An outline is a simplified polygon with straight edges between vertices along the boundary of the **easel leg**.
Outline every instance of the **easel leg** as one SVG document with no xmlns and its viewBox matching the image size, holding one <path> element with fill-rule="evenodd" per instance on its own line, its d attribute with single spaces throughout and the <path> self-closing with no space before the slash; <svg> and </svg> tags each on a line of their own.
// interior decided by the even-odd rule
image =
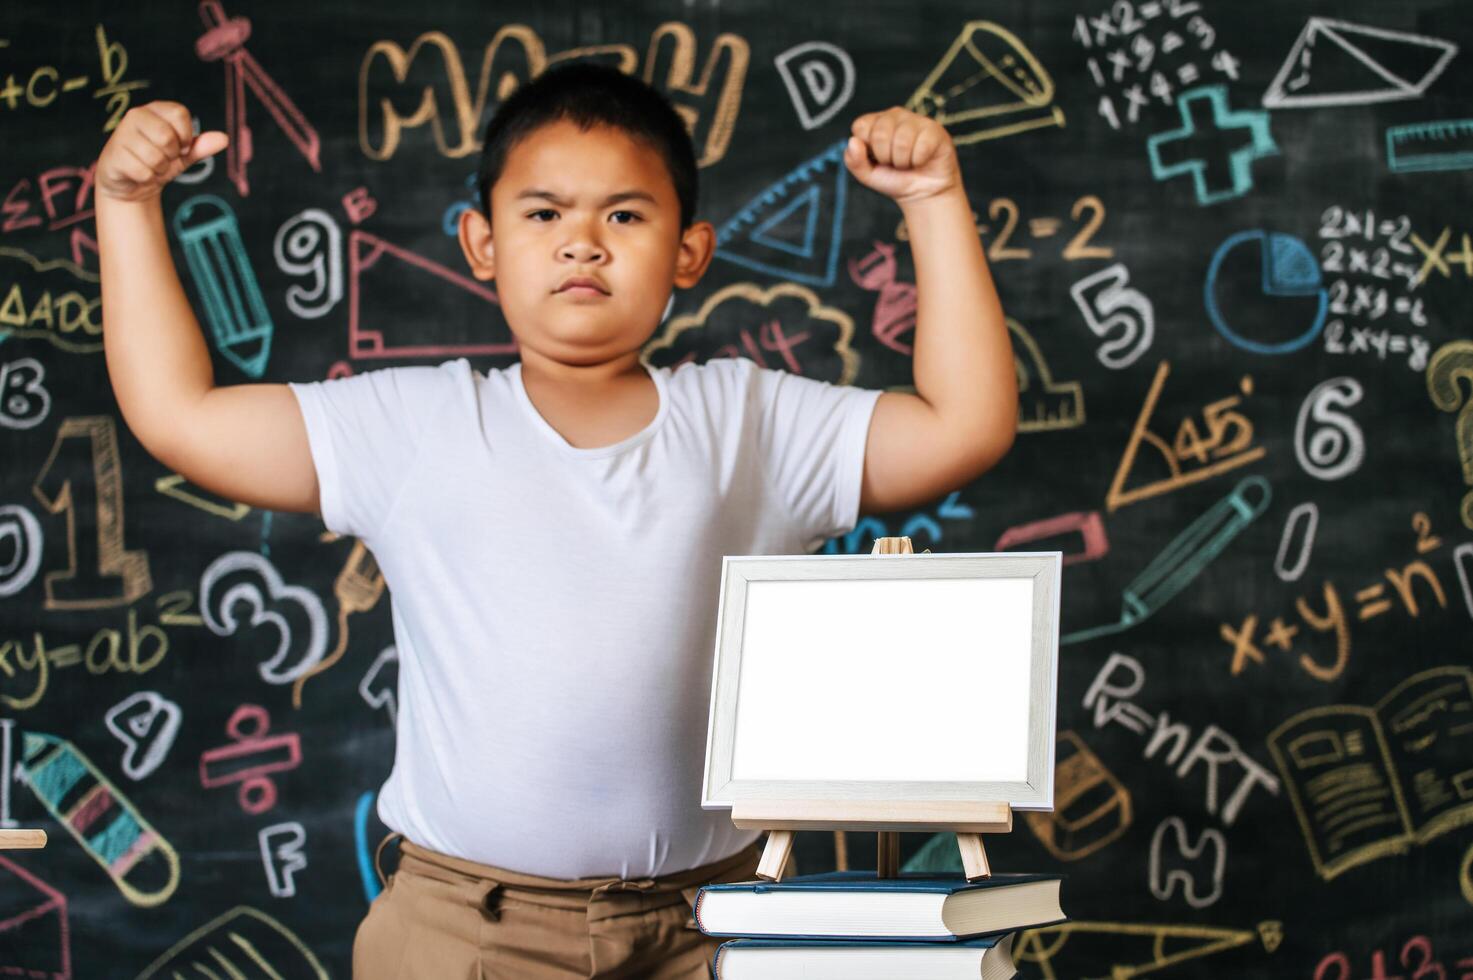
<svg viewBox="0 0 1473 980">
<path fill-rule="evenodd" d="M 965 880 L 973 881 L 990 877 L 991 873 L 980 833 L 958 833 L 956 837 L 960 850 Z"/>
<path fill-rule="evenodd" d="M 877 833 L 877 878 L 893 878 L 899 876 L 899 832 L 881 831 Z M 876 555 L 914 554 L 911 538 L 905 536 L 888 536 L 875 539 L 871 553 Z"/>
<path fill-rule="evenodd" d="M 833 831 L 835 854 L 835 870 L 848 870 L 847 843 L 846 832 L 842 830 Z"/>
<path fill-rule="evenodd" d="M 882 831 L 877 834 L 878 841 L 877 862 L 877 878 L 893 878 L 899 876 L 899 833 Z"/>
<path fill-rule="evenodd" d="M 790 830 L 770 830 L 768 836 L 763 855 L 756 872 L 757 876 L 763 880 L 780 881 L 792 849 L 794 832 Z"/>
</svg>

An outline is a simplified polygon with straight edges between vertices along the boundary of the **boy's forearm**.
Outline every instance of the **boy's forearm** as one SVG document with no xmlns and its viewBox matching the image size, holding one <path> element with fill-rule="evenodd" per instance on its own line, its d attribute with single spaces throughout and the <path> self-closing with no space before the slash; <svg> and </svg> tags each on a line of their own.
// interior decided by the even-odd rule
<svg viewBox="0 0 1473 980">
<path fill-rule="evenodd" d="M 935 197 L 901 204 L 909 234 L 916 273 L 917 311 L 913 348 L 913 370 L 916 391 L 937 413 L 978 440 L 998 447 L 999 456 L 1012 442 L 1017 420 L 1016 370 L 1003 311 L 975 227 L 965 190 L 959 187 Z"/>
<path fill-rule="evenodd" d="M 130 431 L 156 456 L 177 434 L 189 408 L 214 386 L 213 371 L 208 351 L 197 320 L 182 287 L 169 250 L 161 203 L 158 197 L 136 202 L 98 198 L 96 210 L 105 360 L 116 399 Z"/>
</svg>

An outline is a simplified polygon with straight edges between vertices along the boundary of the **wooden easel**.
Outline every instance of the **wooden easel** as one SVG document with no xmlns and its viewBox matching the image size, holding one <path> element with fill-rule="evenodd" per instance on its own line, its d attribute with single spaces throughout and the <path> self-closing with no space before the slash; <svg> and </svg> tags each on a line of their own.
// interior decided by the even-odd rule
<svg viewBox="0 0 1473 980">
<path fill-rule="evenodd" d="M 843 830 L 877 832 L 877 877 L 890 878 L 899 876 L 899 832 L 955 832 L 967 881 L 989 878 L 991 873 L 981 835 L 985 833 L 1006 833 L 1012 830 L 1012 808 L 1005 802 L 940 801 L 936 802 L 874 802 L 833 800 L 734 800 L 731 819 L 738 828 L 770 831 L 756 875 L 761 879 L 780 881 L 792 850 L 795 830 L 834 830 L 839 844 Z M 872 555 L 914 554 L 910 537 L 882 537 L 875 541 Z"/>
<path fill-rule="evenodd" d="M 13 849 L 36 849 L 45 847 L 47 839 L 46 831 L 38 829 L 5 829 L 0 831 L 0 850 Z"/>
</svg>

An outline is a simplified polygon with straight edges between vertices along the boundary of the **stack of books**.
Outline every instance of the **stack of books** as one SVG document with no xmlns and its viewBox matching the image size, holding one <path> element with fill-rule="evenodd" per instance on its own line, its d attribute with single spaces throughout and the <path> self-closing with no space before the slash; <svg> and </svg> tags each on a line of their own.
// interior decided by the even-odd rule
<svg viewBox="0 0 1473 980">
<path fill-rule="evenodd" d="M 694 910 L 697 924 L 708 936 L 736 937 L 718 947 L 713 966 L 717 980 L 844 978 L 848 980 L 892 980 L 897 977 L 944 980 L 1010 980 L 1016 973 L 1010 950 L 1017 930 L 1067 921 L 1060 903 L 1061 874 L 993 874 L 990 878 L 968 883 L 961 873 L 903 873 L 898 877 L 880 878 L 872 871 L 840 871 L 786 878 L 779 882 L 755 881 L 706 885 L 699 890 Z"/>
</svg>

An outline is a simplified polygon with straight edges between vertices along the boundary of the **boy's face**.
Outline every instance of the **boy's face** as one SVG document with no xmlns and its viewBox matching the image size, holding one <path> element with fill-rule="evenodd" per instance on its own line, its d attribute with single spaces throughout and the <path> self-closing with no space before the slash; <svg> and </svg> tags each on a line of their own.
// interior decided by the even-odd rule
<svg viewBox="0 0 1473 980">
<path fill-rule="evenodd" d="M 662 320 L 673 285 L 688 288 L 699 280 L 714 253 L 715 229 L 707 222 L 697 222 L 681 233 L 679 199 L 661 155 L 617 129 L 598 127 L 582 132 L 571 122 L 560 120 L 537 129 L 512 148 L 491 191 L 491 222 L 472 208 L 460 216 L 460 242 L 476 279 L 495 280 L 502 310 L 525 355 L 529 352 L 568 365 L 598 365 L 642 348 Z M 559 289 L 572 276 L 597 280 L 603 290 Z"/>
</svg>

